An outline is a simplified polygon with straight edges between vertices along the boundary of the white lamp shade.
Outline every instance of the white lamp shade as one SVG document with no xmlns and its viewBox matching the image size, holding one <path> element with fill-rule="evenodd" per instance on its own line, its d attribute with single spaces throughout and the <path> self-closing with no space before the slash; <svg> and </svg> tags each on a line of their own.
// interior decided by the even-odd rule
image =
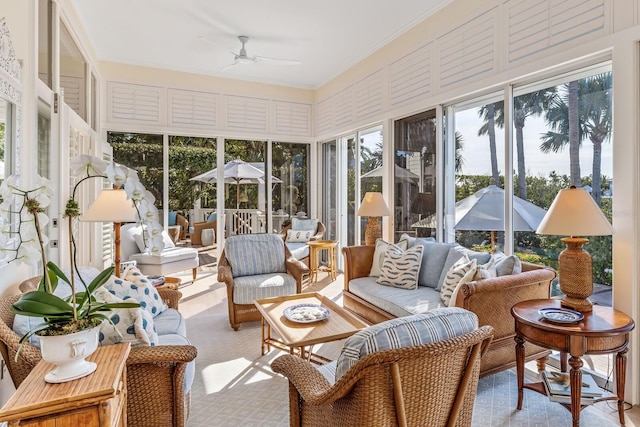
<svg viewBox="0 0 640 427">
<path fill-rule="evenodd" d="M 84 215 L 80 217 L 80 221 L 91 222 L 116 222 L 120 223 L 129 222 L 138 222 L 138 216 L 132 200 L 128 199 L 125 190 L 121 189 L 106 189 L 101 192 L 96 200 L 90 206 Z"/>
<path fill-rule="evenodd" d="M 604 214 L 588 192 L 583 189 L 572 187 L 572 188 L 560 190 L 546 214 L 536 230 L 537 234 L 549 235 L 572 236 L 585 236 L 608 235 L 612 235 L 612 227 Z"/>
<path fill-rule="evenodd" d="M 361 204 L 357 214 L 359 216 L 377 217 L 390 215 L 390 212 L 384 199 L 382 194 L 378 192 L 367 192 L 364 197 Z"/>
</svg>

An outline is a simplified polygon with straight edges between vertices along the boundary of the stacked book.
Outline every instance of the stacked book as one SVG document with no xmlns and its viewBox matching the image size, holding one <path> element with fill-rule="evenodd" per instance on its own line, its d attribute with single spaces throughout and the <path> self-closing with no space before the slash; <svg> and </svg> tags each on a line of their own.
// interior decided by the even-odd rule
<svg viewBox="0 0 640 427">
<path fill-rule="evenodd" d="M 147 276 L 147 278 L 154 287 L 157 287 L 162 285 L 165 283 L 165 279 L 164 276 L 150 275 L 151 276 Z"/>
<path fill-rule="evenodd" d="M 569 383 L 569 373 L 564 373 L 541 371 L 542 379 L 550 401 L 569 404 L 571 403 L 571 391 Z M 603 396 L 603 391 L 598 386 L 594 379 L 591 375 L 583 373 L 582 376 L 581 405 L 589 405 L 595 403 L 595 400 Z"/>
</svg>

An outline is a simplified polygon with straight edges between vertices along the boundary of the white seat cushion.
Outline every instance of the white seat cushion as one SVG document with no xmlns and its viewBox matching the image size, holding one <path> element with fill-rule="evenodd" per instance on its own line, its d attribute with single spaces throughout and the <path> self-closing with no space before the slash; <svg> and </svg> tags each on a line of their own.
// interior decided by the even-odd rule
<svg viewBox="0 0 640 427">
<path fill-rule="evenodd" d="M 300 260 L 309 256 L 309 246 L 305 243 L 295 243 L 287 242 L 286 245 L 289 250 L 291 254 L 295 259 Z"/>
<path fill-rule="evenodd" d="M 177 247 L 166 249 L 159 254 L 147 254 L 137 253 L 130 256 L 128 260 L 134 260 L 139 264 L 156 264 L 156 265 L 175 262 L 187 259 L 193 259 L 198 258 L 198 252 L 196 248 Z"/>
</svg>

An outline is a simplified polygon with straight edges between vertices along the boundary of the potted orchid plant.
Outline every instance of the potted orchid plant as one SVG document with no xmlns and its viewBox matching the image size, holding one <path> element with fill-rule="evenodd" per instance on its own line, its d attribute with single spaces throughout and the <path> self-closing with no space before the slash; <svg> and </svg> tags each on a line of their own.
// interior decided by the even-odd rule
<svg viewBox="0 0 640 427">
<path fill-rule="evenodd" d="M 105 284 L 114 272 L 114 267 L 106 268 L 87 285 L 79 273 L 76 261 L 76 242 L 73 231 L 77 221 L 81 214 L 76 198 L 76 192 L 80 184 L 89 178 L 106 178 L 116 186 L 122 186 L 136 208 L 145 233 L 145 243 L 150 253 L 163 250 L 162 227 L 158 221 L 158 211 L 153 205 L 155 200 L 139 181 L 135 171 L 116 164 L 108 164 L 97 157 L 82 155 L 72 159 L 71 164 L 75 171 L 85 174 L 77 182 L 65 207 L 64 216 L 68 221 L 71 270 L 70 280 L 54 262 L 47 261 L 45 247 L 49 241 L 43 231 L 49 219 L 45 211 L 54 193 L 50 182 L 45 178 L 38 176 L 29 188 L 22 188 L 21 176 L 14 175 L 4 180 L 0 186 L 0 264 L 13 261 L 34 264 L 40 263 L 44 272 L 37 290 L 23 293 L 11 308 L 13 313 L 43 320 L 20 338 L 21 345 L 34 334 L 40 338 L 43 358 L 50 354 L 58 367 L 44 379 L 51 382 L 60 382 L 82 377 L 94 371 L 96 365 L 83 360 L 97 348 L 97 340 L 100 323 L 111 320 L 107 314 L 113 309 L 139 307 L 137 303 L 107 303 L 96 300 L 95 291 Z M 86 334 L 84 338 L 72 340 L 70 353 L 78 355 L 70 361 L 61 361 L 57 359 L 61 351 L 46 351 L 45 337 L 68 337 L 72 334 Z M 61 279 L 70 285 L 72 295 L 63 298 L 54 294 Z M 83 289 L 78 289 L 73 271 L 77 272 Z M 87 348 L 76 348 L 79 342 L 87 343 Z"/>
</svg>

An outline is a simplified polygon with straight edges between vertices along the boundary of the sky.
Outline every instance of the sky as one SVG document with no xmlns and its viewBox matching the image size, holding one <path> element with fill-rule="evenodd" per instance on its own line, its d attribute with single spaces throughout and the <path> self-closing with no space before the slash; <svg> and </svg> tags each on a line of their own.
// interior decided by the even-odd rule
<svg viewBox="0 0 640 427">
<path fill-rule="evenodd" d="M 526 120 L 524 130 L 525 164 L 528 176 L 548 176 L 550 171 L 555 171 L 560 175 L 564 174 L 569 175 L 570 171 L 568 147 L 559 153 L 542 153 L 539 148 L 541 143 L 540 135 L 546 132 L 547 128 L 542 117 L 530 117 Z M 491 171 L 488 135 L 478 136 L 477 132 L 483 122 L 479 117 L 477 108 L 474 108 L 455 113 L 455 128 L 463 135 L 464 150 L 463 155 L 464 163 L 462 173 L 467 174 L 490 175 Z M 581 177 L 590 176 L 592 169 L 593 146 L 590 142 L 585 140 L 581 144 L 580 155 Z M 608 177 L 612 177 L 612 142 L 605 142 L 603 146 L 601 172 Z M 501 176 L 504 172 L 504 130 L 497 128 L 496 132 L 498 163 Z M 514 168 L 518 167 L 514 158 Z"/>
</svg>

